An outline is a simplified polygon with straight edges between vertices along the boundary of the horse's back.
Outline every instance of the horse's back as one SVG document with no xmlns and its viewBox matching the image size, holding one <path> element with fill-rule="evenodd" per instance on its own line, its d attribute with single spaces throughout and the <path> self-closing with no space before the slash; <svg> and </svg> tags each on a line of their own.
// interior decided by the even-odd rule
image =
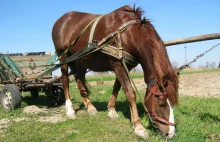
<svg viewBox="0 0 220 142">
<path fill-rule="evenodd" d="M 65 14 L 58 19 L 55 23 L 52 32 L 52 36 L 57 55 L 59 56 L 63 54 L 66 49 L 69 48 L 69 53 L 73 54 L 79 51 L 87 46 L 90 35 L 91 29 L 93 22 L 87 29 L 84 33 L 80 35 L 80 34 L 87 25 L 99 15 L 86 13 L 72 11 Z M 123 10 L 119 9 L 104 15 L 97 24 L 93 33 L 93 40 L 100 41 L 105 38 L 110 34 L 116 32 L 119 27 L 126 22 L 133 19 L 134 15 L 126 11 L 127 9 Z M 101 52 L 96 52 L 92 54 L 77 60 L 76 62 L 82 66 L 91 70 L 96 71 L 110 71 L 111 69 L 110 60 L 116 60 L 111 56 L 107 55 Z M 132 44 L 128 44 L 128 38 L 124 38 L 127 39 L 125 45 L 122 39 L 123 45 L 123 50 L 133 55 L 128 51 L 134 51 Z M 115 37 L 110 39 L 113 45 L 117 44 L 115 41 Z M 78 35 L 79 37 L 73 46 L 69 47 L 73 41 L 77 38 Z M 70 55 L 65 55 L 68 56 Z"/>
<path fill-rule="evenodd" d="M 85 13 L 81 12 L 71 11 L 72 12 L 68 12 L 61 16 L 55 23 L 52 30 L 52 37 L 56 50 L 65 50 L 74 39 L 82 30 L 90 21 L 96 17 L 98 16 L 94 14 Z"/>
</svg>

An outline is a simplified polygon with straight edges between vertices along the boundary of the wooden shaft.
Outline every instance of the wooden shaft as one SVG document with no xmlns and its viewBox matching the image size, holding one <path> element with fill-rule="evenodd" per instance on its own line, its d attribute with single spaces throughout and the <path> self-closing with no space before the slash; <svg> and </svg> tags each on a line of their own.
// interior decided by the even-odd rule
<svg viewBox="0 0 220 142">
<path fill-rule="evenodd" d="M 163 43 L 167 46 L 169 46 L 181 44 L 194 42 L 203 41 L 216 39 L 220 39 L 220 33 L 215 33 L 213 34 L 209 34 L 198 36 L 194 36 L 192 37 L 179 39 L 175 40 L 166 41 Z"/>
<path fill-rule="evenodd" d="M 54 79 L 50 82 L 52 83 L 54 82 L 57 81 L 62 78 L 62 75 L 57 76 L 55 79 Z M 68 74 L 68 76 L 72 75 L 72 74 L 71 70 Z"/>
<path fill-rule="evenodd" d="M 16 82 L 17 81 L 28 79 L 35 79 L 37 77 L 35 76 L 27 76 L 29 77 L 20 78 L 16 78 Z M 40 79 L 49 79 L 53 76 L 50 75 L 49 76 L 45 76 Z"/>
</svg>

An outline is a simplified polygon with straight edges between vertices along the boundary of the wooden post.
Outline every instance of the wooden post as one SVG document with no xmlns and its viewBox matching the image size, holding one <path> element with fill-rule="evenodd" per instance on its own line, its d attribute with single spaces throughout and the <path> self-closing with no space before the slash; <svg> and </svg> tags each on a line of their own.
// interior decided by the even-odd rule
<svg viewBox="0 0 220 142">
<path fill-rule="evenodd" d="M 198 36 L 194 36 L 192 37 L 179 39 L 175 40 L 166 41 L 163 43 L 167 46 L 169 46 L 181 44 L 194 42 L 203 41 L 216 39 L 220 39 L 220 33 L 215 33 L 213 34 L 209 34 Z"/>
</svg>

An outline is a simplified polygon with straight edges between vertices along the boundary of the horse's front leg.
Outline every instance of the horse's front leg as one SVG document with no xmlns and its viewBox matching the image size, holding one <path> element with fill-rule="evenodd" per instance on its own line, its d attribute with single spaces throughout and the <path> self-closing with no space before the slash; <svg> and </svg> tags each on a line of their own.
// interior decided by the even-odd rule
<svg viewBox="0 0 220 142">
<path fill-rule="evenodd" d="M 129 104 L 131 115 L 131 119 L 134 129 L 134 133 L 139 136 L 145 139 L 147 139 L 149 136 L 146 130 L 143 126 L 141 122 L 140 118 L 138 114 L 136 102 L 136 96 L 135 91 L 134 91 L 129 79 L 124 68 L 121 63 L 122 62 L 116 61 L 111 61 L 111 65 L 113 70 L 115 73 L 118 80 L 122 86 L 123 89 L 126 97 Z"/>
<path fill-rule="evenodd" d="M 117 119 L 119 117 L 115 109 L 115 104 L 119 90 L 120 90 L 121 86 L 120 81 L 119 83 L 118 79 L 116 79 L 113 87 L 113 90 L 108 103 L 108 117 L 113 120 Z"/>
<path fill-rule="evenodd" d="M 68 70 L 68 65 L 66 64 L 61 67 L 62 77 L 62 82 L 65 96 L 66 102 L 66 115 L 70 118 L 75 119 L 76 115 L 75 117 L 75 112 L 72 107 L 72 103 L 70 99 L 69 86 Z"/>
<path fill-rule="evenodd" d="M 88 113 L 91 115 L 95 115 L 97 112 L 96 108 L 93 105 L 90 99 L 89 98 L 89 92 L 88 88 L 85 83 L 85 77 L 86 69 L 81 67 L 78 65 L 76 74 L 75 75 L 75 79 L 79 90 L 84 104 L 87 109 Z"/>
</svg>

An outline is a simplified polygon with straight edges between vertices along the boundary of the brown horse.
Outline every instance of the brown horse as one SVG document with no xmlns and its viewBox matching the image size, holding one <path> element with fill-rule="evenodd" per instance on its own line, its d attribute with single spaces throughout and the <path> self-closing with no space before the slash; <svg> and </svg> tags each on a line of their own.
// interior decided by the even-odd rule
<svg viewBox="0 0 220 142">
<path fill-rule="evenodd" d="M 154 120 L 156 125 L 160 129 L 164 136 L 171 137 L 175 134 L 174 118 L 173 113 L 173 107 L 177 102 L 177 77 L 176 73 L 172 68 L 163 42 L 149 21 L 141 18 L 143 11 L 139 8 L 135 9 L 128 6 L 124 6 L 104 16 L 98 21 L 94 34 L 93 39 L 99 42 L 101 41 L 110 34 L 118 31 L 119 27 L 128 22 L 133 20 L 137 21 L 127 26 L 120 34 L 116 34 L 104 41 L 109 44 L 118 48 L 123 47 L 123 50 L 135 57 L 142 67 L 144 72 L 144 79 L 147 85 L 146 95 L 145 96 L 144 105 L 149 114 L 150 118 Z M 72 104 L 70 100 L 68 73 L 68 66 L 74 75 L 84 103 L 88 110 L 89 114 L 95 114 L 97 111 L 88 97 L 88 89 L 85 83 L 85 74 L 88 69 L 95 71 L 113 71 L 116 75 L 117 78 L 115 82 L 108 106 L 109 110 L 108 117 L 113 118 L 118 117 L 115 108 L 115 103 L 118 92 L 122 86 L 126 97 L 130 107 L 131 116 L 131 120 L 134 127 L 134 133 L 139 136 L 146 139 L 148 135 L 145 128 L 143 126 L 139 117 L 136 104 L 136 95 L 121 60 L 109 55 L 103 53 L 103 52 L 98 51 L 66 64 L 61 67 L 63 85 L 66 101 L 66 115 L 72 118 L 75 118 L 75 112 L 72 108 Z M 92 25 L 89 25 L 87 30 L 81 35 L 79 37 L 74 44 L 71 44 L 86 26 L 95 18 L 100 15 L 78 12 L 68 12 L 58 19 L 54 25 L 52 33 L 52 36 L 56 51 L 60 58 L 60 62 L 64 62 L 66 58 L 87 46 Z M 129 71 L 136 66 L 136 65 L 127 63 Z"/>
</svg>

